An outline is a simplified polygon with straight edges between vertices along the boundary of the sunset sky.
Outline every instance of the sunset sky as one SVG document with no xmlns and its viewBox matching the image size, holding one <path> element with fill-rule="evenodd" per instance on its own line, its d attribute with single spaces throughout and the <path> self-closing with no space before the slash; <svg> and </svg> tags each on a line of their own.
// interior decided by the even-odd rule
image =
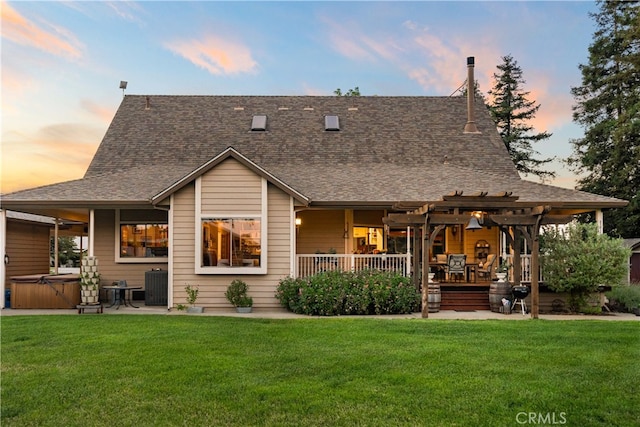
<svg viewBox="0 0 640 427">
<path fill-rule="evenodd" d="M 512 55 L 522 69 L 530 98 L 542 104 L 534 124 L 537 130 L 553 132 L 553 138 L 534 147 L 544 155 L 565 159 L 571 152 L 570 139 L 582 137 L 582 129 L 572 123 L 572 97 L 569 89 L 580 84 L 579 64 L 586 63 L 595 25 L 588 14 L 598 9 L 594 2 L 241 2 L 49 2 L 0 1 L 1 15 L 2 132 L 1 193 L 82 177 L 122 99 L 121 80 L 129 82 L 126 94 L 219 95 L 331 95 L 336 88 L 348 89 L 358 86 L 363 95 L 449 96 L 466 80 L 466 56 L 476 56 L 476 78 L 485 94 L 493 85 L 492 76 L 503 55 Z M 553 184 L 572 188 L 576 177 L 558 160 L 553 167 L 559 174 Z"/>
</svg>

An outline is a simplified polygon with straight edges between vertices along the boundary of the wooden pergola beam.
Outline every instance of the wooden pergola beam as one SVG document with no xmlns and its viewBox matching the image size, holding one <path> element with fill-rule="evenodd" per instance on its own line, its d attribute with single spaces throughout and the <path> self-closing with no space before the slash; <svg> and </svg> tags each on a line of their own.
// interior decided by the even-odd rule
<svg viewBox="0 0 640 427">
<path fill-rule="evenodd" d="M 516 214 L 510 215 L 492 214 L 487 217 L 495 224 L 503 226 L 526 226 L 535 225 L 537 221 L 537 217 L 530 214 Z M 570 215 L 546 215 L 540 220 L 540 225 L 559 224 L 565 224 L 569 222 L 574 218 Z"/>
<path fill-rule="evenodd" d="M 424 225 L 424 215 L 414 214 L 401 214 L 391 213 L 387 215 L 387 217 L 383 218 L 383 223 L 390 226 L 420 226 Z"/>
</svg>

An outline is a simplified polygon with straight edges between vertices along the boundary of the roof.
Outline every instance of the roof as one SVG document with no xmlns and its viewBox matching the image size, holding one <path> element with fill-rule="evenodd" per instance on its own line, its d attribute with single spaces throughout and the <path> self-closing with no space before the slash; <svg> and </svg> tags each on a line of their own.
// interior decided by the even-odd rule
<svg viewBox="0 0 640 427">
<path fill-rule="evenodd" d="M 166 195 L 226 153 L 253 166 L 255 170 L 307 204 L 328 205 L 390 204 L 400 201 L 424 202 L 441 199 L 443 195 L 458 190 L 466 194 L 512 192 L 522 202 L 572 204 L 597 208 L 621 206 L 626 202 L 617 199 L 525 181 L 520 178 L 485 106 L 479 102 L 475 102 L 475 117 L 479 133 L 463 133 L 467 117 L 467 103 L 464 97 L 389 97 L 367 96 L 354 97 L 278 96 L 160 96 L 126 95 L 123 100 L 83 179 L 13 193 L 3 196 L 3 204 L 28 203 L 56 203 L 91 206 L 114 204 L 150 203 L 158 195 Z M 251 131 L 252 120 L 254 115 L 266 115 L 266 131 Z M 325 115 L 339 116 L 339 131 L 325 131 Z"/>
<path fill-rule="evenodd" d="M 631 238 L 627 239 L 624 239 L 623 244 L 624 242 L 624 245 L 632 250 L 640 250 L 640 238 Z"/>
</svg>

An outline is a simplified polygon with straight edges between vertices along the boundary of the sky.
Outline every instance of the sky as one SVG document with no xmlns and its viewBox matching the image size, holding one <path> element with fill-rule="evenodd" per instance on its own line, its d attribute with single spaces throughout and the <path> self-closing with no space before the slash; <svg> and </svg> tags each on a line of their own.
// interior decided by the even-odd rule
<svg viewBox="0 0 640 427">
<path fill-rule="evenodd" d="M 531 122 L 536 132 L 551 131 L 552 138 L 534 145 L 540 158 L 557 157 L 548 168 L 557 172 L 557 178 L 547 183 L 573 189 L 577 176 L 562 163 L 572 152 L 570 140 L 583 137 L 583 130 L 572 122 L 572 87 L 581 85 L 580 64 L 586 64 L 595 26 L 588 13 L 598 10 L 594 2 L 567 1 L 497 2 L 476 1 L 350 2 L 333 1 L 237 2 L 103 1 L 0 1 L 1 21 L 1 193 L 82 178 L 122 99 L 121 81 L 127 81 L 126 95 L 331 95 L 338 87 L 345 91 L 358 86 L 362 95 L 399 96 L 449 96 L 463 84 L 467 76 L 466 57 L 475 56 L 475 76 L 483 93 L 490 91 L 503 56 L 511 55 L 521 67 L 528 97 L 541 105 L 537 115 Z"/>
</svg>

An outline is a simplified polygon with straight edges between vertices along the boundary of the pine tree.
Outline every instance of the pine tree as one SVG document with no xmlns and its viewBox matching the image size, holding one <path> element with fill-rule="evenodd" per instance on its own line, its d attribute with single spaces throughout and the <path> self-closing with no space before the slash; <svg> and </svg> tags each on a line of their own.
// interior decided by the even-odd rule
<svg viewBox="0 0 640 427">
<path fill-rule="evenodd" d="M 578 181 L 578 189 L 628 200 L 629 204 L 626 208 L 604 213 L 604 230 L 611 235 L 631 238 L 640 236 L 640 3 L 636 1 L 598 1 L 599 11 L 590 15 L 596 21 L 596 29 L 590 46 L 588 63 L 579 65 L 582 76 L 582 85 L 571 89 L 575 101 L 573 119 L 585 129 L 585 137 L 571 141 L 574 152 L 567 162 L 577 172 L 585 176 Z"/>
<path fill-rule="evenodd" d="M 495 122 L 504 143 L 518 171 L 526 175 L 532 174 L 542 179 L 554 177 L 556 173 L 542 169 L 543 165 L 553 160 L 553 158 L 541 159 L 534 158 L 540 153 L 533 149 L 532 144 L 549 138 L 553 135 L 547 132 L 533 133 L 533 127 L 526 122 L 534 118 L 541 105 L 527 99 L 530 92 L 523 91 L 522 86 L 525 82 L 522 76 L 522 70 L 511 55 L 502 57 L 503 63 L 497 66 L 499 73 L 493 75 L 494 81 L 493 89 L 488 92 L 490 99 L 488 107 Z"/>
<path fill-rule="evenodd" d="M 333 93 L 337 96 L 361 96 L 361 94 L 358 86 L 357 86 L 352 89 L 350 89 L 345 93 L 343 93 L 341 89 L 337 88 Z"/>
</svg>

